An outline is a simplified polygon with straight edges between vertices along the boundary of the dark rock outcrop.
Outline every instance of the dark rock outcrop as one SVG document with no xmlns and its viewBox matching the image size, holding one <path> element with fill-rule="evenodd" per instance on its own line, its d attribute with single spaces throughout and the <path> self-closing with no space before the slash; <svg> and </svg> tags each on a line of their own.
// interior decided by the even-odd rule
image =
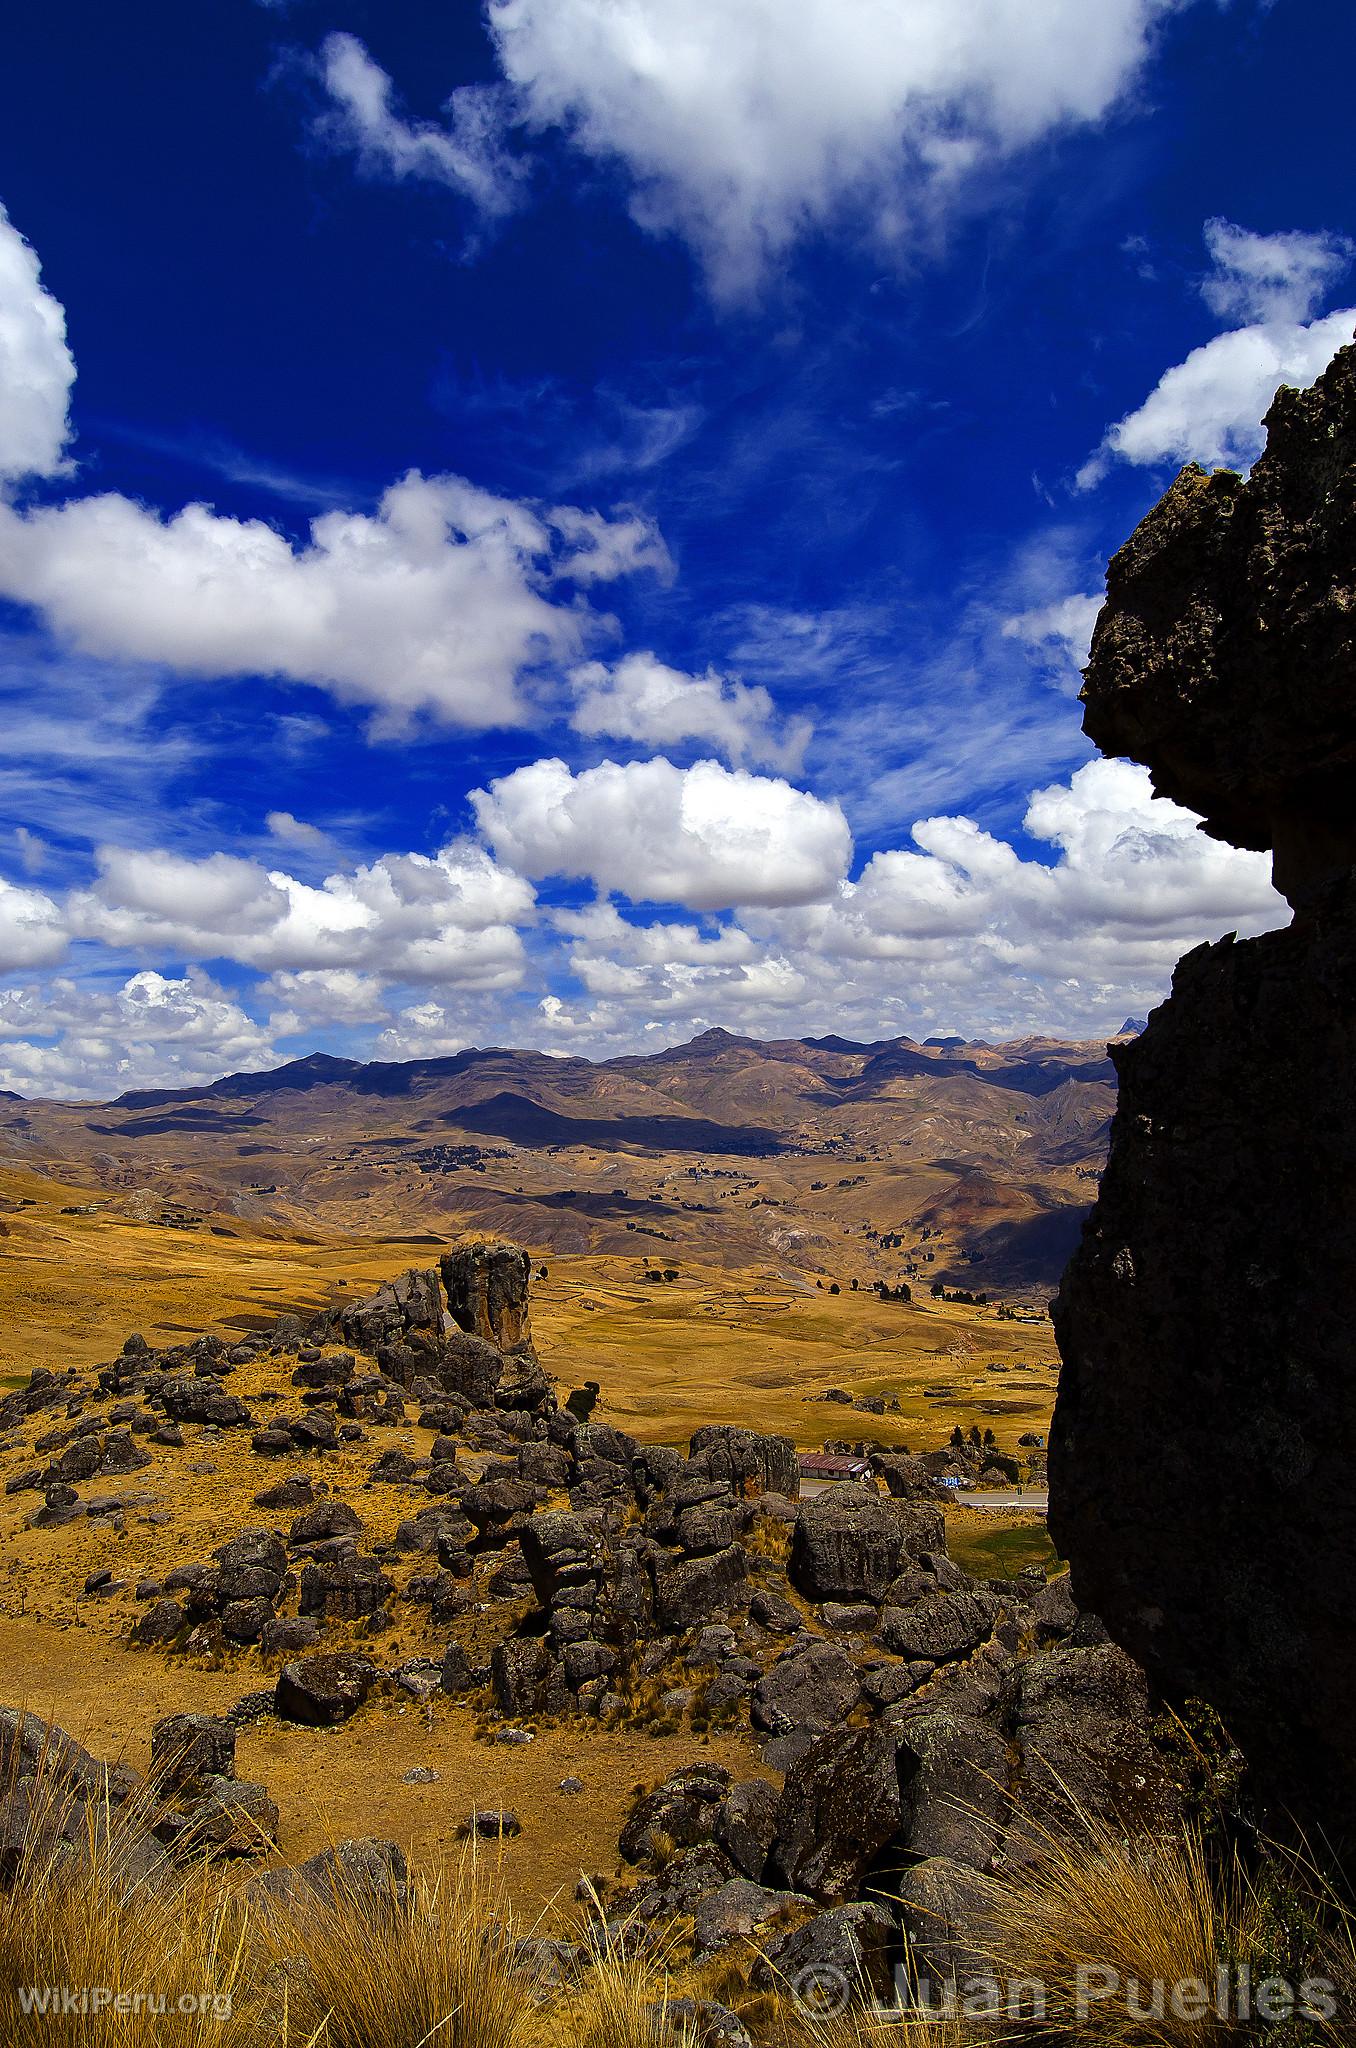
<svg viewBox="0 0 1356 2048">
<path fill-rule="evenodd" d="M 450 1316 L 460 1330 L 490 1343 L 505 1352 L 531 1349 L 531 1329 L 528 1299 L 531 1265 L 529 1254 L 516 1244 L 491 1240 L 477 1240 L 445 1253 L 439 1264 Z"/>
<path fill-rule="evenodd" d="M 1198 1695 L 1213 1703 L 1247 1753 L 1263 1795 L 1329 1836 L 1356 1842 L 1356 1756 L 1349 1731 L 1356 1656 L 1347 1604 L 1356 1531 L 1349 1448 L 1356 1426 L 1347 1296 L 1356 1255 L 1356 734 L 1352 691 L 1356 572 L 1356 349 L 1346 348 L 1309 392 L 1281 391 L 1268 416 L 1269 446 L 1248 480 L 1187 469 L 1113 562 L 1085 689 L 1088 731 L 1104 749 L 1147 762 L 1161 791 L 1204 812 L 1209 830 L 1248 848 L 1274 848 L 1277 879 L 1297 907 L 1289 929 L 1197 949 L 1178 966 L 1171 997 L 1136 1040 L 1112 1048 L 1122 1089 L 1101 1196 L 1063 1283 L 1054 1318 L 1065 1365 L 1050 1446 L 1051 1534 L 1072 1565 L 1072 1589 L 1171 1698 Z"/>
<path fill-rule="evenodd" d="M 1084 691 L 1085 730 L 1104 753 L 1138 759 L 1150 768 L 1158 792 L 1203 814 L 1209 832 L 1238 846 L 1275 850 L 1278 884 L 1292 899 L 1356 862 L 1356 724 L 1352 716 L 1352 608 L 1356 600 L 1356 349 L 1346 348 L 1310 390 L 1279 390 L 1267 418 L 1268 446 L 1246 482 L 1233 472 L 1186 467 L 1109 565 L 1107 603 L 1098 619 Z"/>
</svg>

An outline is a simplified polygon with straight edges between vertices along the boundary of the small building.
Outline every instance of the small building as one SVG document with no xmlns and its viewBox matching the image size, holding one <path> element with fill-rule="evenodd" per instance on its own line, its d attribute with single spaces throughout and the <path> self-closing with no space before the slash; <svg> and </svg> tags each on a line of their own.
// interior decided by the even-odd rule
<svg viewBox="0 0 1356 2048">
<path fill-rule="evenodd" d="M 858 1481 L 870 1477 L 870 1461 L 863 1457 L 829 1453 L 801 1453 L 798 1461 L 801 1478 L 825 1481 Z"/>
</svg>

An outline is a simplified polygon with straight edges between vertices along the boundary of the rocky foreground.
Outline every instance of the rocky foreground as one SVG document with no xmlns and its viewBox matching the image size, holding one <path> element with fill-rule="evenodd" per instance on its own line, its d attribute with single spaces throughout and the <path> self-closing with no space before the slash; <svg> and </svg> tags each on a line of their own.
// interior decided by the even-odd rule
<svg viewBox="0 0 1356 2048">
<path fill-rule="evenodd" d="M 388 1695 L 463 1699 L 500 1741 L 522 1741 L 570 1717 L 687 1734 L 742 1728 L 757 1746 L 758 1771 L 741 1781 L 715 1762 L 686 1766 L 639 1800 L 620 1835 L 617 1872 L 595 1874 L 611 1920 L 684 1925 L 699 1956 L 755 1938 L 776 1972 L 823 1962 L 885 1982 L 907 1936 L 922 1963 L 945 1975 L 964 1964 L 981 1875 L 1038 1857 L 1048 1832 L 1079 1825 L 1074 1807 L 1131 1831 L 1162 1829 L 1178 1816 L 1171 1747 L 1142 1670 L 1071 1600 L 1067 1579 L 974 1580 L 948 1557 L 935 1472 L 962 1454 L 875 1456 L 872 1477 L 803 1499 L 792 1441 L 730 1426 L 699 1429 L 686 1451 L 645 1445 L 590 1419 L 591 1392 L 563 1406 L 532 1345 L 528 1256 L 513 1245 L 478 1240 L 386 1285 L 370 1300 L 229 1348 L 214 1336 L 155 1352 L 136 1336 L 94 1376 L 44 1371 L 0 1406 L 0 1457 L 8 1495 L 34 1496 L 29 1531 L 105 1530 L 109 1563 L 87 1578 L 84 1599 L 133 1601 L 128 1654 L 214 1666 L 227 1656 L 256 1678 L 226 1715 L 165 1717 L 153 1733 L 154 1837 L 164 1855 L 271 1856 L 279 1824 L 268 1790 L 235 1777 L 235 1731 L 262 1719 L 340 1729 Z M 211 1549 L 130 1587 L 116 1578 L 119 1533 L 137 1512 L 137 1476 L 153 1445 L 183 1458 L 183 1481 L 232 1457 L 260 1483 Z M 132 1795 L 131 1774 L 102 1769 L 62 1737 L 59 1751 L 77 1784 Z M 34 1726 L 7 1716 L 0 1737 L 20 1777 L 35 1764 Z M 418 1619 L 425 1652 L 393 1662 L 381 1653 L 396 1620 Z M 379 1439 L 413 1410 L 431 1445 L 419 1458 Z M 468 1813 L 467 1831 L 511 1836 L 517 1815 Z M 317 1874 L 272 1867 L 255 1882 L 276 1892 Z M 397 1843 L 344 1850 L 401 1869 Z"/>
</svg>

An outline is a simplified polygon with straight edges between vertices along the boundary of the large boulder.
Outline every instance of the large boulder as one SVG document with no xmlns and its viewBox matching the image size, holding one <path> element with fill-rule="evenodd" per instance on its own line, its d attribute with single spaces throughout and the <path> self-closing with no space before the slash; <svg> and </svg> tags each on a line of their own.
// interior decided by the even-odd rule
<svg viewBox="0 0 1356 2048">
<path fill-rule="evenodd" d="M 1049 1835 L 1078 1827 L 1080 1814 L 1111 1821 L 1126 1832 L 1145 1834 L 1170 1830 L 1181 1822 L 1180 1799 L 1153 1738 L 1154 1702 L 1143 1670 L 1114 1644 L 1085 1647 L 1063 1645 L 1010 1666 L 1004 1702 L 1010 1764 L 1015 1764 L 1016 1810 L 1005 1848 L 1010 1861 L 1041 1854 Z M 940 1853 L 956 1853 L 948 1844 Z"/>
<path fill-rule="evenodd" d="M 451 1327 L 436 1268 L 412 1269 L 379 1287 L 374 1295 L 344 1310 L 339 1325 L 343 1340 L 368 1353 L 375 1353 L 382 1344 L 394 1343 L 418 1333 L 431 1342 L 439 1341 Z"/>
<path fill-rule="evenodd" d="M 342 1652 L 319 1654 L 298 1659 L 283 1666 L 275 1689 L 275 1710 L 280 1719 L 316 1726 L 334 1725 L 350 1718 L 364 1702 L 378 1675 L 374 1663 L 356 1653 Z"/>
<path fill-rule="evenodd" d="M 879 1723 L 867 1728 L 840 1728 L 819 1736 L 787 1774 L 778 1808 L 777 1829 L 769 1864 L 772 1875 L 793 1890 L 807 1893 L 824 1903 L 839 1903 L 857 1895 L 870 1868 L 897 1837 L 904 1817 L 896 1736 L 886 1725 Z"/>
<path fill-rule="evenodd" d="M 870 1485 L 843 1483 L 800 1505 L 793 1530 L 789 1569 L 792 1582 L 807 1600 L 880 1601 L 910 1561 L 927 1552 L 945 1550 L 944 1523 L 939 1508 L 883 1497 Z"/>
<path fill-rule="evenodd" d="M 528 1298 L 531 1269 L 530 1255 L 520 1247 L 501 1240 L 477 1239 L 453 1248 L 439 1262 L 449 1315 L 459 1329 L 491 1343 L 501 1351 L 531 1350 L 531 1328 Z"/>
<path fill-rule="evenodd" d="M 690 1454 L 714 1476 L 728 1480 L 737 1493 L 773 1492 L 794 1500 L 799 1492 L 799 1460 L 794 1441 L 788 1437 L 765 1434 L 733 1425 L 709 1425 L 696 1430 L 690 1441 Z"/>
<path fill-rule="evenodd" d="M 817 1640 L 785 1652 L 757 1681 L 751 1715 L 756 1726 L 774 1735 L 786 1735 L 800 1728 L 820 1733 L 840 1726 L 861 1699 L 861 1688 L 856 1665 L 839 1645 Z"/>
<path fill-rule="evenodd" d="M 654 1573 L 654 1616 L 658 1627 L 679 1632 L 706 1622 L 748 1601 L 747 1555 L 741 1545 L 733 1544 L 709 1554 L 685 1558 Z"/>
<path fill-rule="evenodd" d="M 1121 1095 L 1099 1199 L 1054 1308 L 1064 1366 L 1050 1445 L 1051 1535 L 1071 1564 L 1073 1594 L 1147 1670 L 1169 1699 L 1209 1699 L 1247 1753 L 1264 1796 L 1331 1840 L 1356 1843 L 1356 1753 L 1349 1734 L 1354 1662 L 1347 1605 L 1356 1528 L 1349 1450 L 1356 1424 L 1347 1297 L 1356 1254 L 1356 733 L 1352 691 L 1356 574 L 1356 349 L 1345 348 L 1308 392 L 1281 391 L 1268 415 L 1269 445 L 1248 479 L 1186 470 L 1113 562 L 1088 674 L 1086 728 L 1104 749 L 1147 762 L 1161 791 L 1203 812 L 1210 830 L 1242 846 L 1274 849 L 1276 877 L 1297 907 L 1289 929 L 1197 949 L 1178 966 L 1171 997 L 1134 1042 L 1115 1048 Z"/>
</svg>

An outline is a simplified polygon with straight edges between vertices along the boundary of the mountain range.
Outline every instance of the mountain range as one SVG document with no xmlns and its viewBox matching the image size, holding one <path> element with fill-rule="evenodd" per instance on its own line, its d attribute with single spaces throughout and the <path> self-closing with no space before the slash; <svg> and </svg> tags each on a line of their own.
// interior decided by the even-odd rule
<svg viewBox="0 0 1356 2048">
<path fill-rule="evenodd" d="M 781 1268 L 827 1284 L 932 1283 L 1024 1296 L 1051 1290 L 1095 1191 L 1115 1102 L 1115 1074 L 1104 1045 L 1033 1038 L 997 1045 L 944 1038 L 757 1040 L 714 1029 L 677 1048 L 598 1061 L 493 1047 L 409 1062 L 363 1062 L 317 1053 L 269 1071 L 237 1073 L 198 1087 L 134 1091 L 99 1105 L 4 1099 L 0 1104 L 0 1160 L 96 1187 L 102 1200 L 143 1220 L 229 1233 L 235 1222 L 282 1231 L 450 1235 L 459 1228 L 498 1229 L 540 1251 Z"/>
</svg>

